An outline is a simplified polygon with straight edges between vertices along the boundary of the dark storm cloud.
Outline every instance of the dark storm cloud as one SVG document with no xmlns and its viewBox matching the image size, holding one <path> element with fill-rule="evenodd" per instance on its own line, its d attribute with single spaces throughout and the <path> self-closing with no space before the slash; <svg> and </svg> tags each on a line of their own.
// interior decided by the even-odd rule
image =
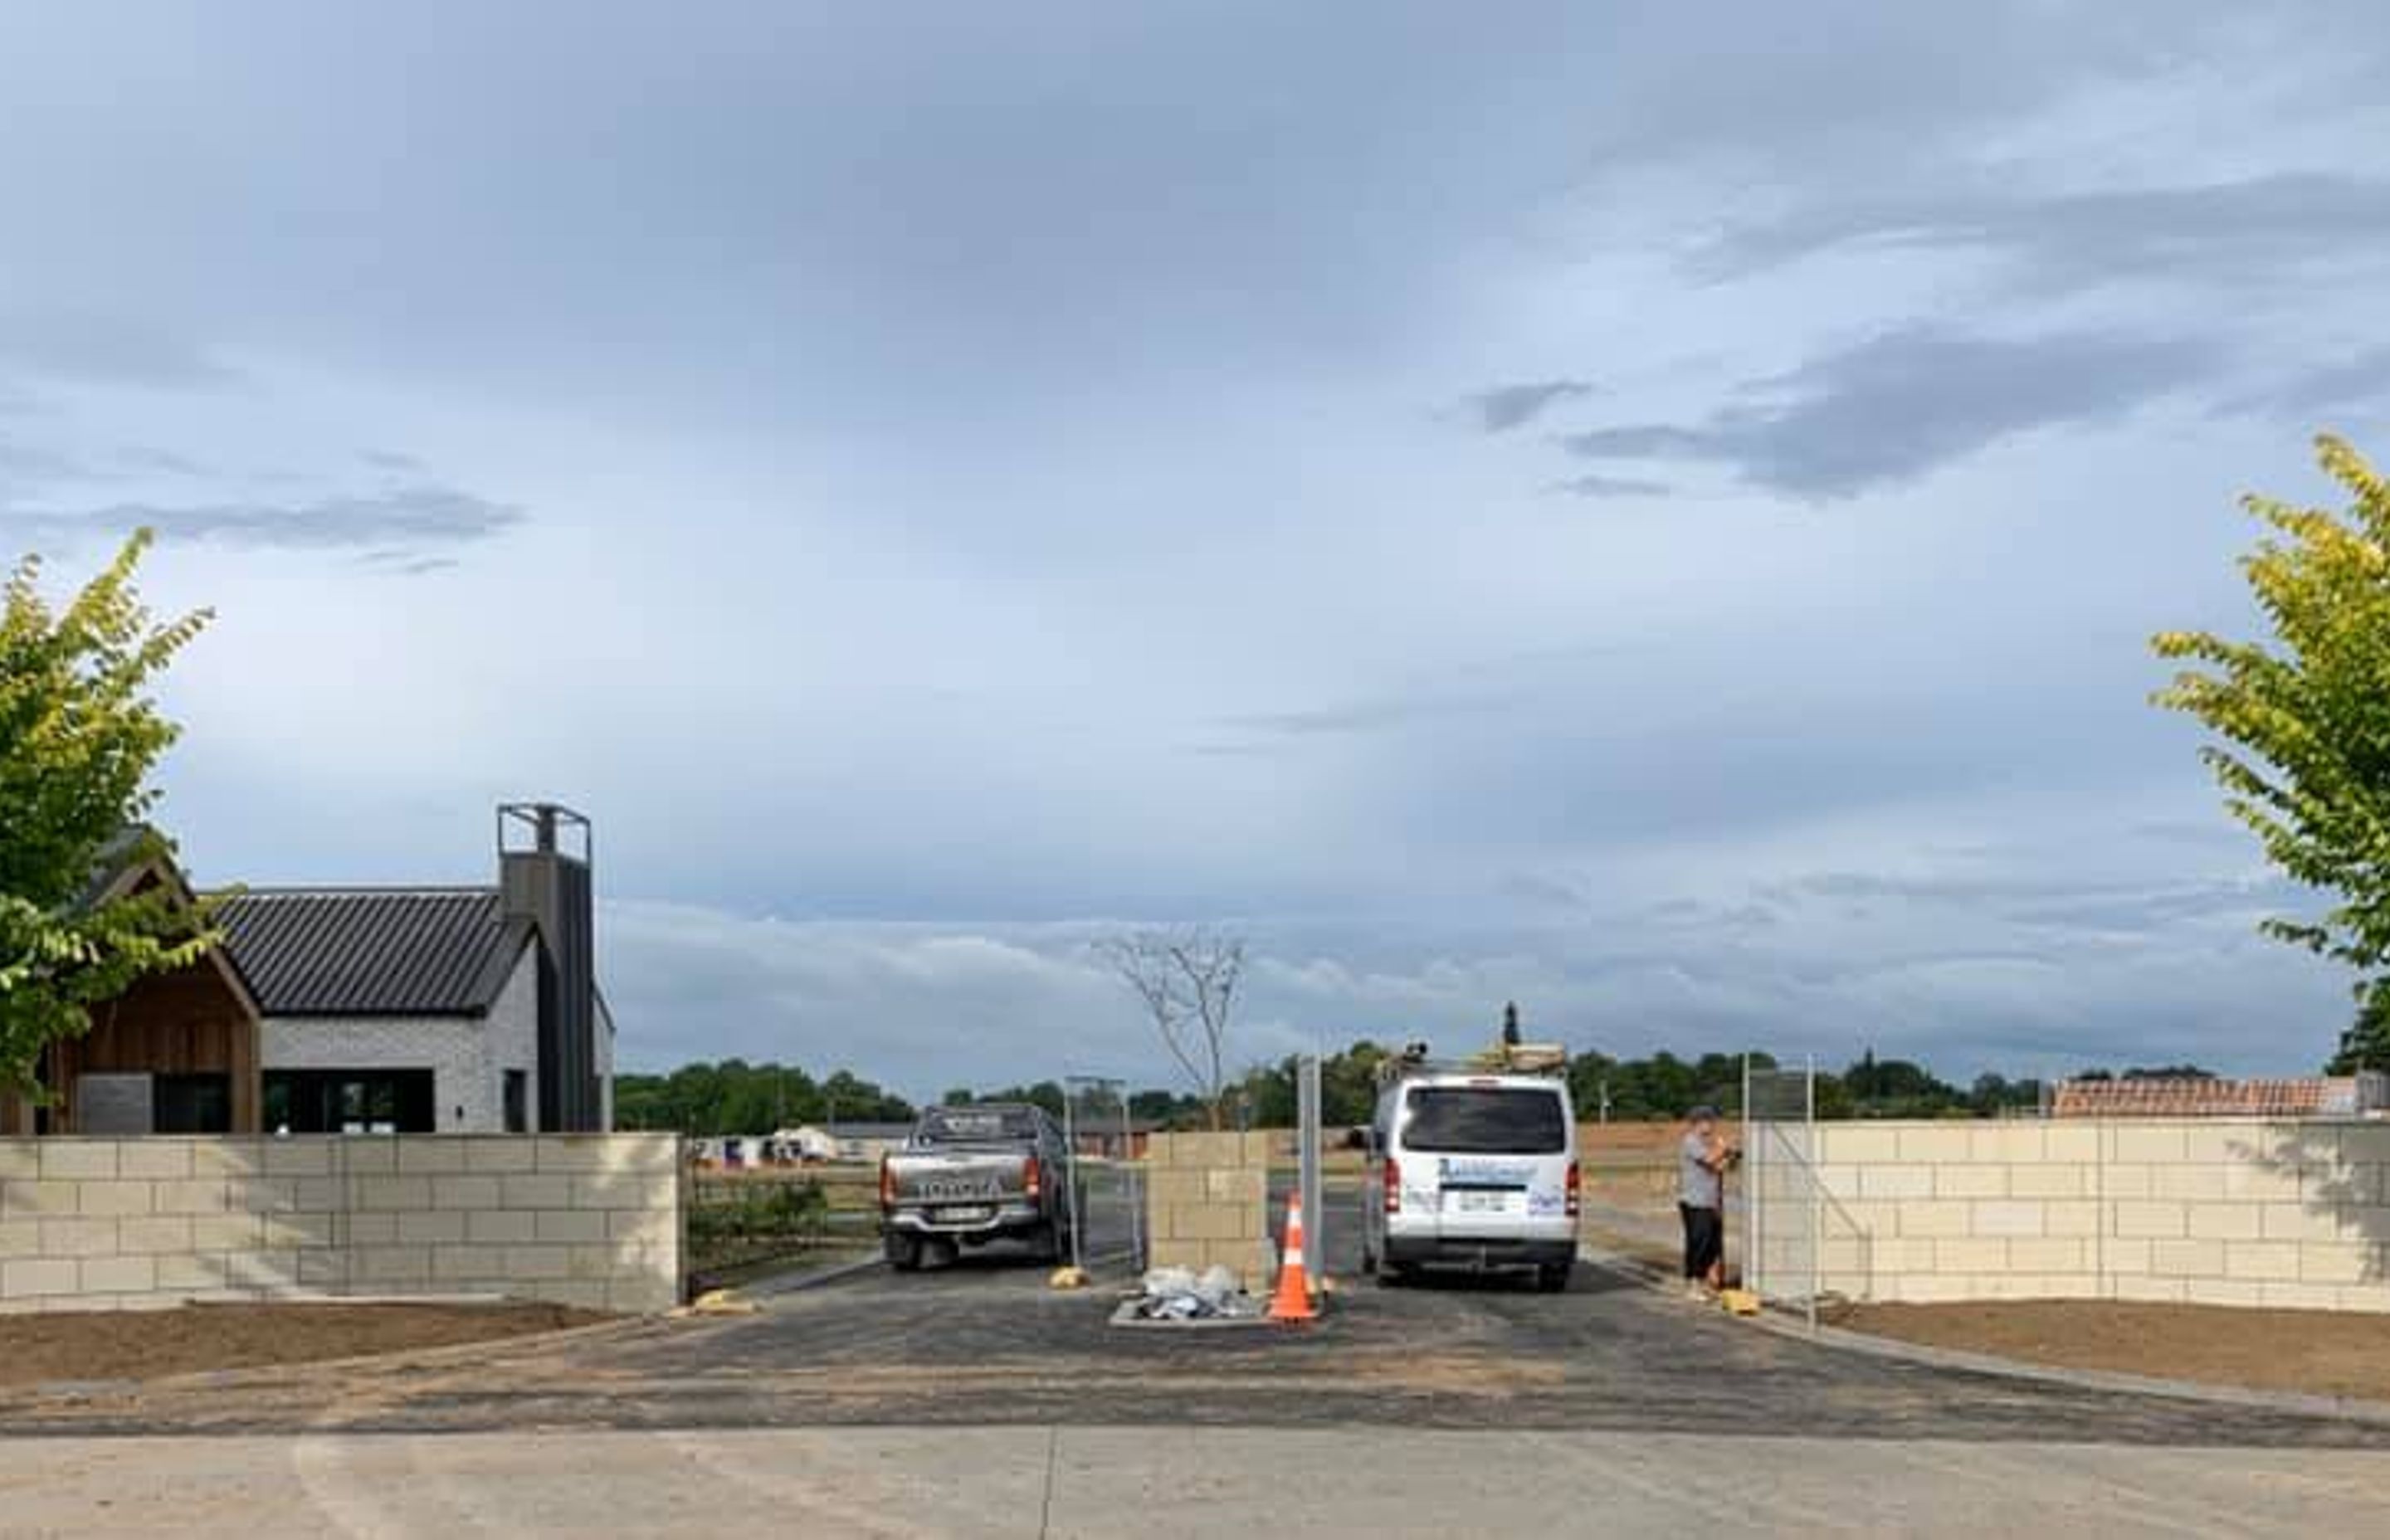
<svg viewBox="0 0 2390 1540">
<path fill-rule="evenodd" d="M 233 547 L 306 550 L 385 549 L 408 554 L 489 539 L 522 522 L 521 510 L 450 488 L 424 486 L 369 495 L 330 497 L 298 505 L 236 503 L 178 506 L 131 502 L 81 511 L 0 511 L 0 533 L 12 544 L 75 544 L 96 536 L 115 536 L 136 527 L 151 527 L 161 540 L 216 544 Z"/>
<path fill-rule="evenodd" d="M 2048 194 L 1989 191 L 1928 194 L 1876 200 L 1819 202 L 1775 221 L 1736 228 L 1695 250 L 1688 264 L 1696 275 L 1712 280 L 1743 277 L 1830 250 L 1856 249 L 1984 252 L 2004 261 L 2013 280 L 2042 292 L 2132 280 L 2176 279 L 2227 286 L 2278 283 L 2314 271 L 2384 265 L 2381 243 L 2390 238 L 2390 181 L 2314 173 L 2285 173 L 2226 182 Z"/>
<path fill-rule="evenodd" d="M 1813 360 L 1786 374 L 1749 382 L 1731 400 L 1692 424 L 1630 423 L 1571 435 L 1561 441 L 1571 453 L 1589 460 L 1644 459 L 1719 464 L 1755 486 L 1806 498 L 1830 500 L 1914 480 L 1945 464 L 2036 429 L 2118 418 L 2144 404 L 2209 379 L 2221 363 L 2214 345 L 2189 339 L 2157 339 L 2115 332 L 2083 332 L 2011 340 L 1913 326 Z"/>
<path fill-rule="evenodd" d="M 1591 395 L 1595 388 L 1587 382 L 1569 379 L 1538 382 L 1511 384 L 1483 391 L 1465 398 L 1465 404 L 1487 433 L 1504 432 L 1534 420 L 1558 402 Z"/>
</svg>

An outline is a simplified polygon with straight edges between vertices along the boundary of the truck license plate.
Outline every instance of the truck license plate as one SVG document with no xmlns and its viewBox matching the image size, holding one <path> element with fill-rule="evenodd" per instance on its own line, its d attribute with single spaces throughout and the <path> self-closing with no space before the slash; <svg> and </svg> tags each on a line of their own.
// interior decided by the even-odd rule
<svg viewBox="0 0 2390 1540">
<path fill-rule="evenodd" d="M 948 1206 L 936 1209 L 934 1218 L 940 1223 L 959 1224 L 982 1222 L 994 1217 L 994 1208 L 986 1205 Z"/>
</svg>

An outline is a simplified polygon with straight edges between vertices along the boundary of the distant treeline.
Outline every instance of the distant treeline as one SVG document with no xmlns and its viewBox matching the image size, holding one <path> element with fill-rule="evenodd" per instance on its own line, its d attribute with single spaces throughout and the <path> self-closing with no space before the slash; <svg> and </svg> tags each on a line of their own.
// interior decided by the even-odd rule
<svg viewBox="0 0 2390 1540">
<path fill-rule="evenodd" d="M 910 1120 L 916 1110 L 908 1101 L 842 1069 L 817 1080 L 799 1066 L 730 1059 L 718 1063 L 694 1062 L 665 1074 L 618 1073 L 614 1083 L 615 1123 L 619 1129 L 673 1131 L 694 1136 L 765 1134 L 781 1128 L 834 1122 L 892 1122 Z"/>
<path fill-rule="evenodd" d="M 615 1082 L 616 1123 L 623 1129 L 674 1130 L 693 1136 L 754 1134 L 808 1123 L 907 1121 L 917 1110 L 910 1102 L 842 1069 L 818 1081 L 800 1067 L 734 1059 L 685 1066 L 667 1074 L 621 1074 Z M 1664 1050 L 1637 1059 L 1584 1051 L 1572 1057 L 1567 1074 L 1578 1114 L 1587 1121 L 1674 1120 L 1705 1102 L 1731 1115 L 1741 1112 L 1743 1055 L 1714 1052 L 1688 1059 Z M 2039 1109 L 2042 1082 L 1985 1072 L 1963 1085 L 1944 1081 L 1915 1061 L 1877 1058 L 1871 1049 L 1841 1071 L 1817 1072 L 1816 1107 L 1821 1119 L 1990 1117 Z M 1365 1040 L 1322 1060 L 1322 1116 L 1331 1126 L 1366 1124 L 1373 1116 L 1379 1067 L 1390 1050 Z M 1284 1128 L 1296 1123 L 1295 1059 L 1250 1071 L 1229 1089 L 1231 1124 Z M 1128 1095 L 1128 1114 L 1139 1126 L 1208 1127 L 1206 1110 L 1197 1097 L 1149 1087 Z M 1048 1080 L 1004 1086 L 948 1088 L 939 1101 L 1003 1100 L 1031 1102 L 1061 1117 L 1069 1093 L 1060 1082 Z M 2210 1078 L 2210 1071 L 2188 1064 L 2082 1072 L 2080 1079 Z M 1753 1067 L 1780 1069 L 1773 1056 L 1754 1052 Z M 1118 1116 L 1116 1102 L 1094 1117 Z"/>
</svg>

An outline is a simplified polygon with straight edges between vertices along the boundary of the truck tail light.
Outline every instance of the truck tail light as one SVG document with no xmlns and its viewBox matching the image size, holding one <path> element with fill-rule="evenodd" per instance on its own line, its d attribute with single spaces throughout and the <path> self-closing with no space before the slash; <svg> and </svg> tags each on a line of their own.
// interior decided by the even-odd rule
<svg viewBox="0 0 2390 1540">
<path fill-rule="evenodd" d="M 1391 1215 L 1401 1212 L 1400 1174 L 1398 1162 L 1389 1156 L 1383 1162 L 1383 1212 Z"/>
<path fill-rule="evenodd" d="M 1581 1205 L 1581 1174 L 1579 1162 L 1572 1159 L 1567 1167 L 1565 1182 L 1565 1210 L 1567 1217 L 1575 1218 L 1579 1216 Z"/>
<path fill-rule="evenodd" d="M 1022 1173 L 1023 1187 L 1027 1198 L 1033 1200 L 1038 1200 L 1042 1195 L 1043 1174 L 1038 1158 L 1033 1153 L 1024 1159 Z"/>
<path fill-rule="evenodd" d="M 893 1170 L 887 1156 L 883 1155 L 880 1162 L 879 1173 L 879 1201 L 883 1212 L 893 1208 L 895 1198 L 895 1186 Z"/>
</svg>

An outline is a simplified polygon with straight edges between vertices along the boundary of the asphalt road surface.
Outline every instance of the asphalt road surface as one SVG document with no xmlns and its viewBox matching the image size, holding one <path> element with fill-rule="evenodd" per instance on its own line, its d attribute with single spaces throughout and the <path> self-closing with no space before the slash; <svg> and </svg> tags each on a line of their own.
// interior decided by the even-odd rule
<svg viewBox="0 0 2390 1540">
<path fill-rule="evenodd" d="M 460 1358 L 270 1372 L 221 1381 L 20 1394 L 0 1405 L 0 1434 L 430 1432 L 540 1429 L 720 1429 L 889 1424 L 1569 1430 L 1715 1436 L 2069 1442 L 2095 1445 L 2390 1448 L 2390 1431 L 2362 1424 L 1998 1379 L 1859 1356 L 1765 1332 L 1587 1265 L 1567 1295 L 1544 1295 L 1508 1278 L 1465 1278 L 1394 1290 L 1355 1279 L 1356 1192 L 1332 1200 L 1326 1237 L 1330 1272 L 1348 1280 L 1329 1319 L 1314 1327 L 1166 1332 L 1108 1328 L 1124 1272 L 1083 1293 L 1049 1291 L 1043 1265 L 993 1248 L 912 1276 L 876 1268 L 827 1286 L 771 1298 L 752 1316 L 636 1324 L 592 1336 L 506 1343 Z"/>
<path fill-rule="evenodd" d="M 0 1509 L 8 1534 L 344 1534 L 798 1533 L 863 1536 L 1209 1536 L 1251 1531 L 1391 1536 L 1478 1534 L 2215 1534 L 2390 1533 L 2390 1429 L 2022 1382 L 1852 1355 L 1755 1329 L 1588 1266 L 1562 1297 L 1489 1278 L 1391 1290 L 1355 1279 L 1320 1326 L 1163 1333 L 1107 1327 L 1124 1274 L 1084 1294 L 1048 1291 L 1042 1264 L 993 1249 L 911 1277 L 877 1268 L 828 1286 L 772 1297 L 752 1316 L 636 1324 L 442 1355 L 156 1384 L 20 1392 L 0 1402 Z M 1349 1188 L 1327 1216 L 1330 1270 L 1350 1278 L 1356 1235 Z M 1099 1203 L 1089 1238 L 1107 1251 L 1120 1209 Z"/>
</svg>

